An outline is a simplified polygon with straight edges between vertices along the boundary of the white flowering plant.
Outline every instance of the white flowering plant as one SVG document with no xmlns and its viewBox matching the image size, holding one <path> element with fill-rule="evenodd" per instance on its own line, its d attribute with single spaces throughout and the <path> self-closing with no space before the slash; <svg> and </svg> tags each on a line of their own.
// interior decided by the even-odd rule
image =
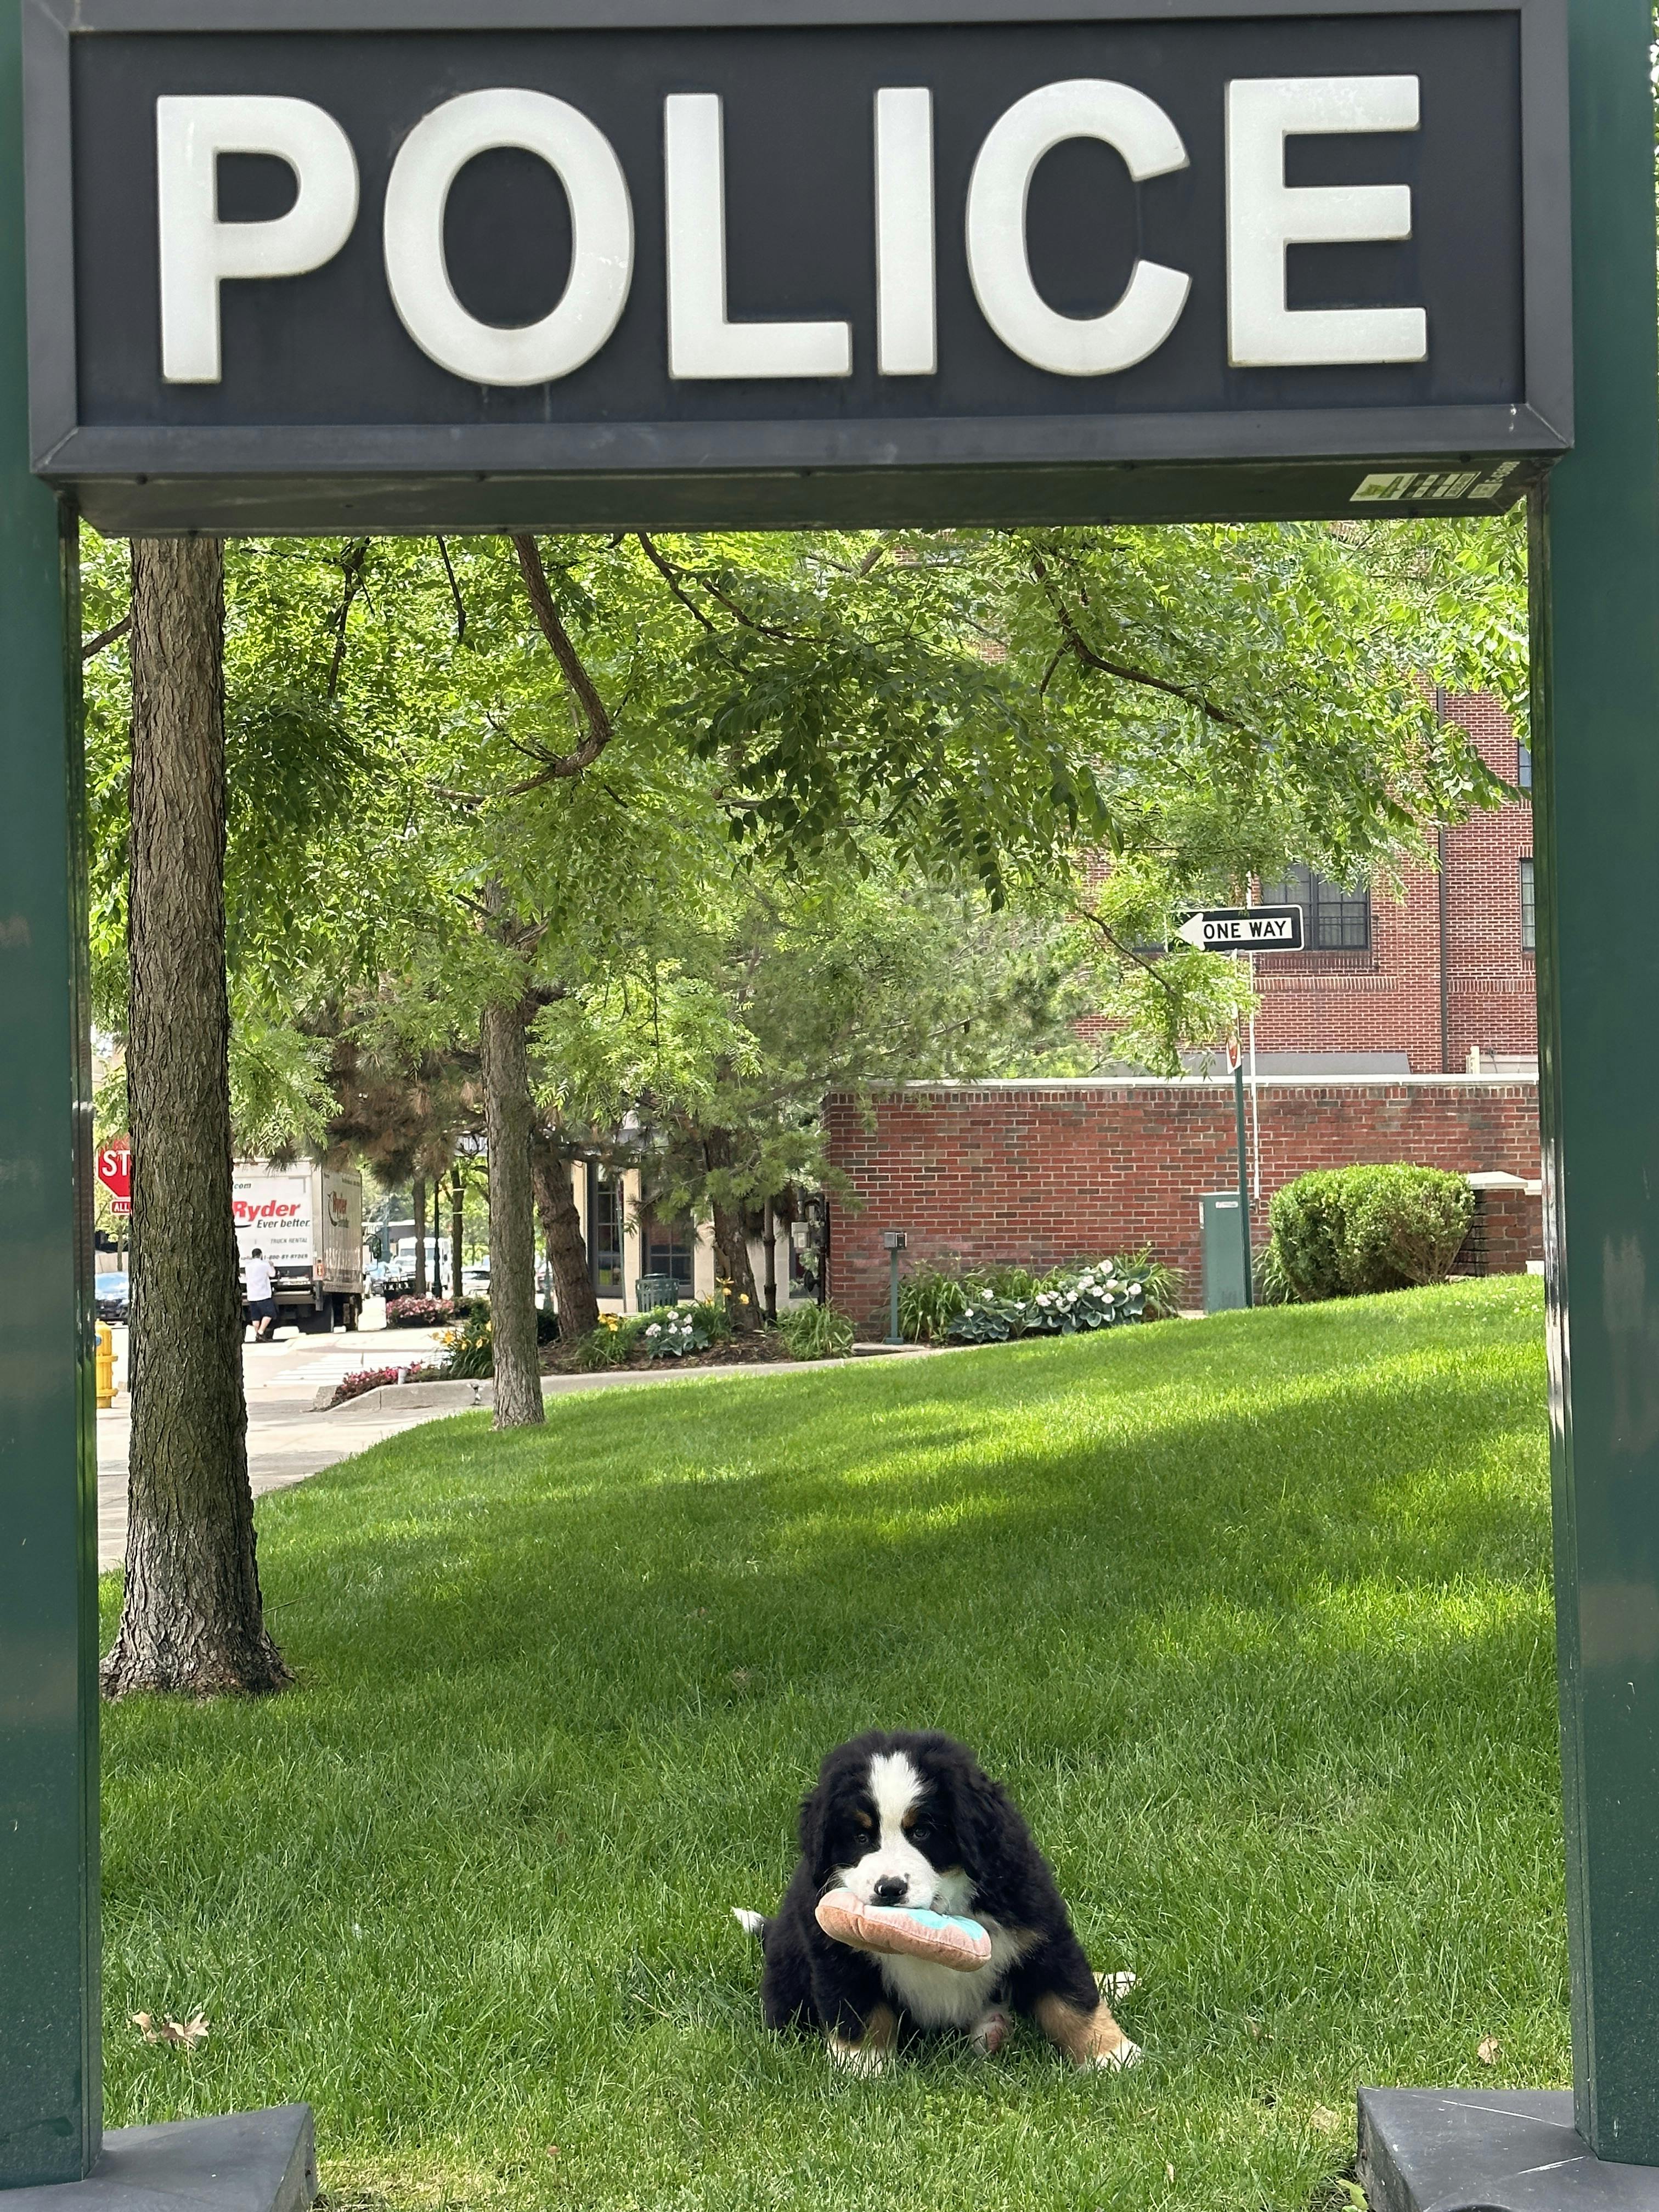
<svg viewBox="0 0 1659 2212">
<path fill-rule="evenodd" d="M 1119 1273 L 1115 1262 L 1103 1262 L 1077 1269 L 1056 1271 L 1025 1290 L 1004 1293 L 988 1284 L 969 1290 L 963 1310 L 950 1321 L 945 1332 L 947 1340 L 960 1344 L 1000 1343 L 1024 1336 L 1090 1333 L 1147 1317 L 1146 1283 Z"/>
</svg>

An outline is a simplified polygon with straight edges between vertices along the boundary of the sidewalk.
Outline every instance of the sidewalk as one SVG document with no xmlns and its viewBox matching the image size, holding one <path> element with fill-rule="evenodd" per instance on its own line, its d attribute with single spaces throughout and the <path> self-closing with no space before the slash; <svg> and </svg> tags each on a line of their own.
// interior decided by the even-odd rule
<svg viewBox="0 0 1659 2212">
<path fill-rule="evenodd" d="M 407 1393 L 383 1389 L 335 1412 L 317 1409 L 319 1392 L 364 1369 L 406 1364 L 435 1357 L 442 1332 L 406 1329 L 329 1337 L 285 1337 L 272 1345 L 244 1345 L 250 1479 L 255 1497 L 292 1486 L 388 1437 L 468 1408 L 456 1404 L 434 1405 L 421 1386 L 407 1386 Z M 120 1566 L 125 1554 L 127 1515 L 126 1485 L 131 1419 L 125 1389 L 125 1330 L 117 1331 L 117 1407 L 98 1414 L 100 1571 Z M 846 1361 L 800 1365 L 759 1364 L 686 1369 L 630 1370 L 543 1377 L 544 1396 L 629 1385 L 647 1388 L 681 1382 L 811 1373 Z M 908 1357 L 927 1356 L 927 1347 L 909 1346 Z"/>
<path fill-rule="evenodd" d="M 244 1346 L 244 1371 L 248 1407 L 248 1468 L 255 1497 L 293 1485 L 369 1446 L 434 1418 L 431 1409 L 377 1410 L 350 1420 L 313 1411 L 318 1390 L 364 1368 L 404 1364 L 437 1356 L 441 1331 L 398 1330 L 349 1335 L 283 1337 L 273 1344 Z M 125 1386 L 125 1330 L 117 1331 L 117 1406 L 98 1414 L 99 1562 L 100 1572 L 121 1565 L 125 1553 L 127 1513 L 126 1482 L 131 1415 Z"/>
</svg>

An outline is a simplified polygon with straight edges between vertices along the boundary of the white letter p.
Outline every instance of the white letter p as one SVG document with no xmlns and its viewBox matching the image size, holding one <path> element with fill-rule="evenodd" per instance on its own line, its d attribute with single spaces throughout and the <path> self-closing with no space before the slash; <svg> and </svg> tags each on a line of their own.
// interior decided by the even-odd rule
<svg viewBox="0 0 1659 2212">
<path fill-rule="evenodd" d="M 169 383 L 218 383 L 222 376 L 219 289 L 223 280 L 286 276 L 310 272 L 333 258 L 349 237 L 358 210 L 358 171 L 349 140 L 337 121 L 313 103 L 284 96 L 163 96 L 157 100 L 158 206 L 162 376 Z M 218 219 L 217 165 L 223 154 L 264 155 L 283 160 L 295 173 L 298 191 L 294 206 L 275 220 L 226 223 Z"/>
</svg>

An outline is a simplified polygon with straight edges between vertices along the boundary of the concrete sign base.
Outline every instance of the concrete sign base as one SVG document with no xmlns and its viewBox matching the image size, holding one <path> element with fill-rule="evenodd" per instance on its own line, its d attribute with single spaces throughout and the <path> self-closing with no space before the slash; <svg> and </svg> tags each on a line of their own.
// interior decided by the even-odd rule
<svg viewBox="0 0 1659 2212">
<path fill-rule="evenodd" d="M 1602 2161 L 1577 2132 L 1571 2091 L 1359 2090 L 1358 2172 L 1372 2212 L 1659 2212 L 1659 2168 Z"/>
<path fill-rule="evenodd" d="M 248 2113 L 109 2130 L 104 2136 L 102 2154 L 91 2174 L 82 2180 L 9 2191 L 6 2212 L 307 2212 L 319 2191 L 311 2107 L 296 2104 Z"/>
</svg>

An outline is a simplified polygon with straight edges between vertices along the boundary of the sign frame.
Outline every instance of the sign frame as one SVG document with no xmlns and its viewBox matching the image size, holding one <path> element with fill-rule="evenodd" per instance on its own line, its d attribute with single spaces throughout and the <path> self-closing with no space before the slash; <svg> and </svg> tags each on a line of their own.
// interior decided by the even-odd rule
<svg viewBox="0 0 1659 2212">
<path fill-rule="evenodd" d="M 1523 403 L 1131 413 L 878 416 L 836 413 L 787 420 L 300 425 L 93 425 L 81 420 L 78 390 L 70 80 L 71 43 L 106 34 L 493 32 L 1121 23 L 1261 19 L 1261 0 L 488 0 L 468 16 L 456 0 L 30 0 L 23 14 L 31 440 L 33 468 L 107 531 L 284 531 L 759 526 L 1236 519 L 1496 512 L 1515 502 L 1571 444 L 1571 248 L 1565 0 L 1278 0 L 1273 19 L 1510 15 L 1519 25 Z M 1481 498 L 1432 496 L 1453 463 L 1486 468 L 1510 462 L 1501 490 Z M 1362 477 L 1377 467 L 1414 480 L 1425 495 L 1352 501 Z"/>
<path fill-rule="evenodd" d="M 1196 909 L 1186 917 L 1176 934 L 1194 949 L 1224 956 L 1248 956 L 1307 951 L 1304 910 L 1299 904 L 1285 903 L 1243 908 Z M 1203 940 L 1212 922 L 1245 923 L 1254 921 L 1276 922 L 1294 916 L 1291 939 L 1211 944 Z M 1200 937 L 1195 939 L 1187 933 L 1195 923 L 1200 926 Z"/>
</svg>

